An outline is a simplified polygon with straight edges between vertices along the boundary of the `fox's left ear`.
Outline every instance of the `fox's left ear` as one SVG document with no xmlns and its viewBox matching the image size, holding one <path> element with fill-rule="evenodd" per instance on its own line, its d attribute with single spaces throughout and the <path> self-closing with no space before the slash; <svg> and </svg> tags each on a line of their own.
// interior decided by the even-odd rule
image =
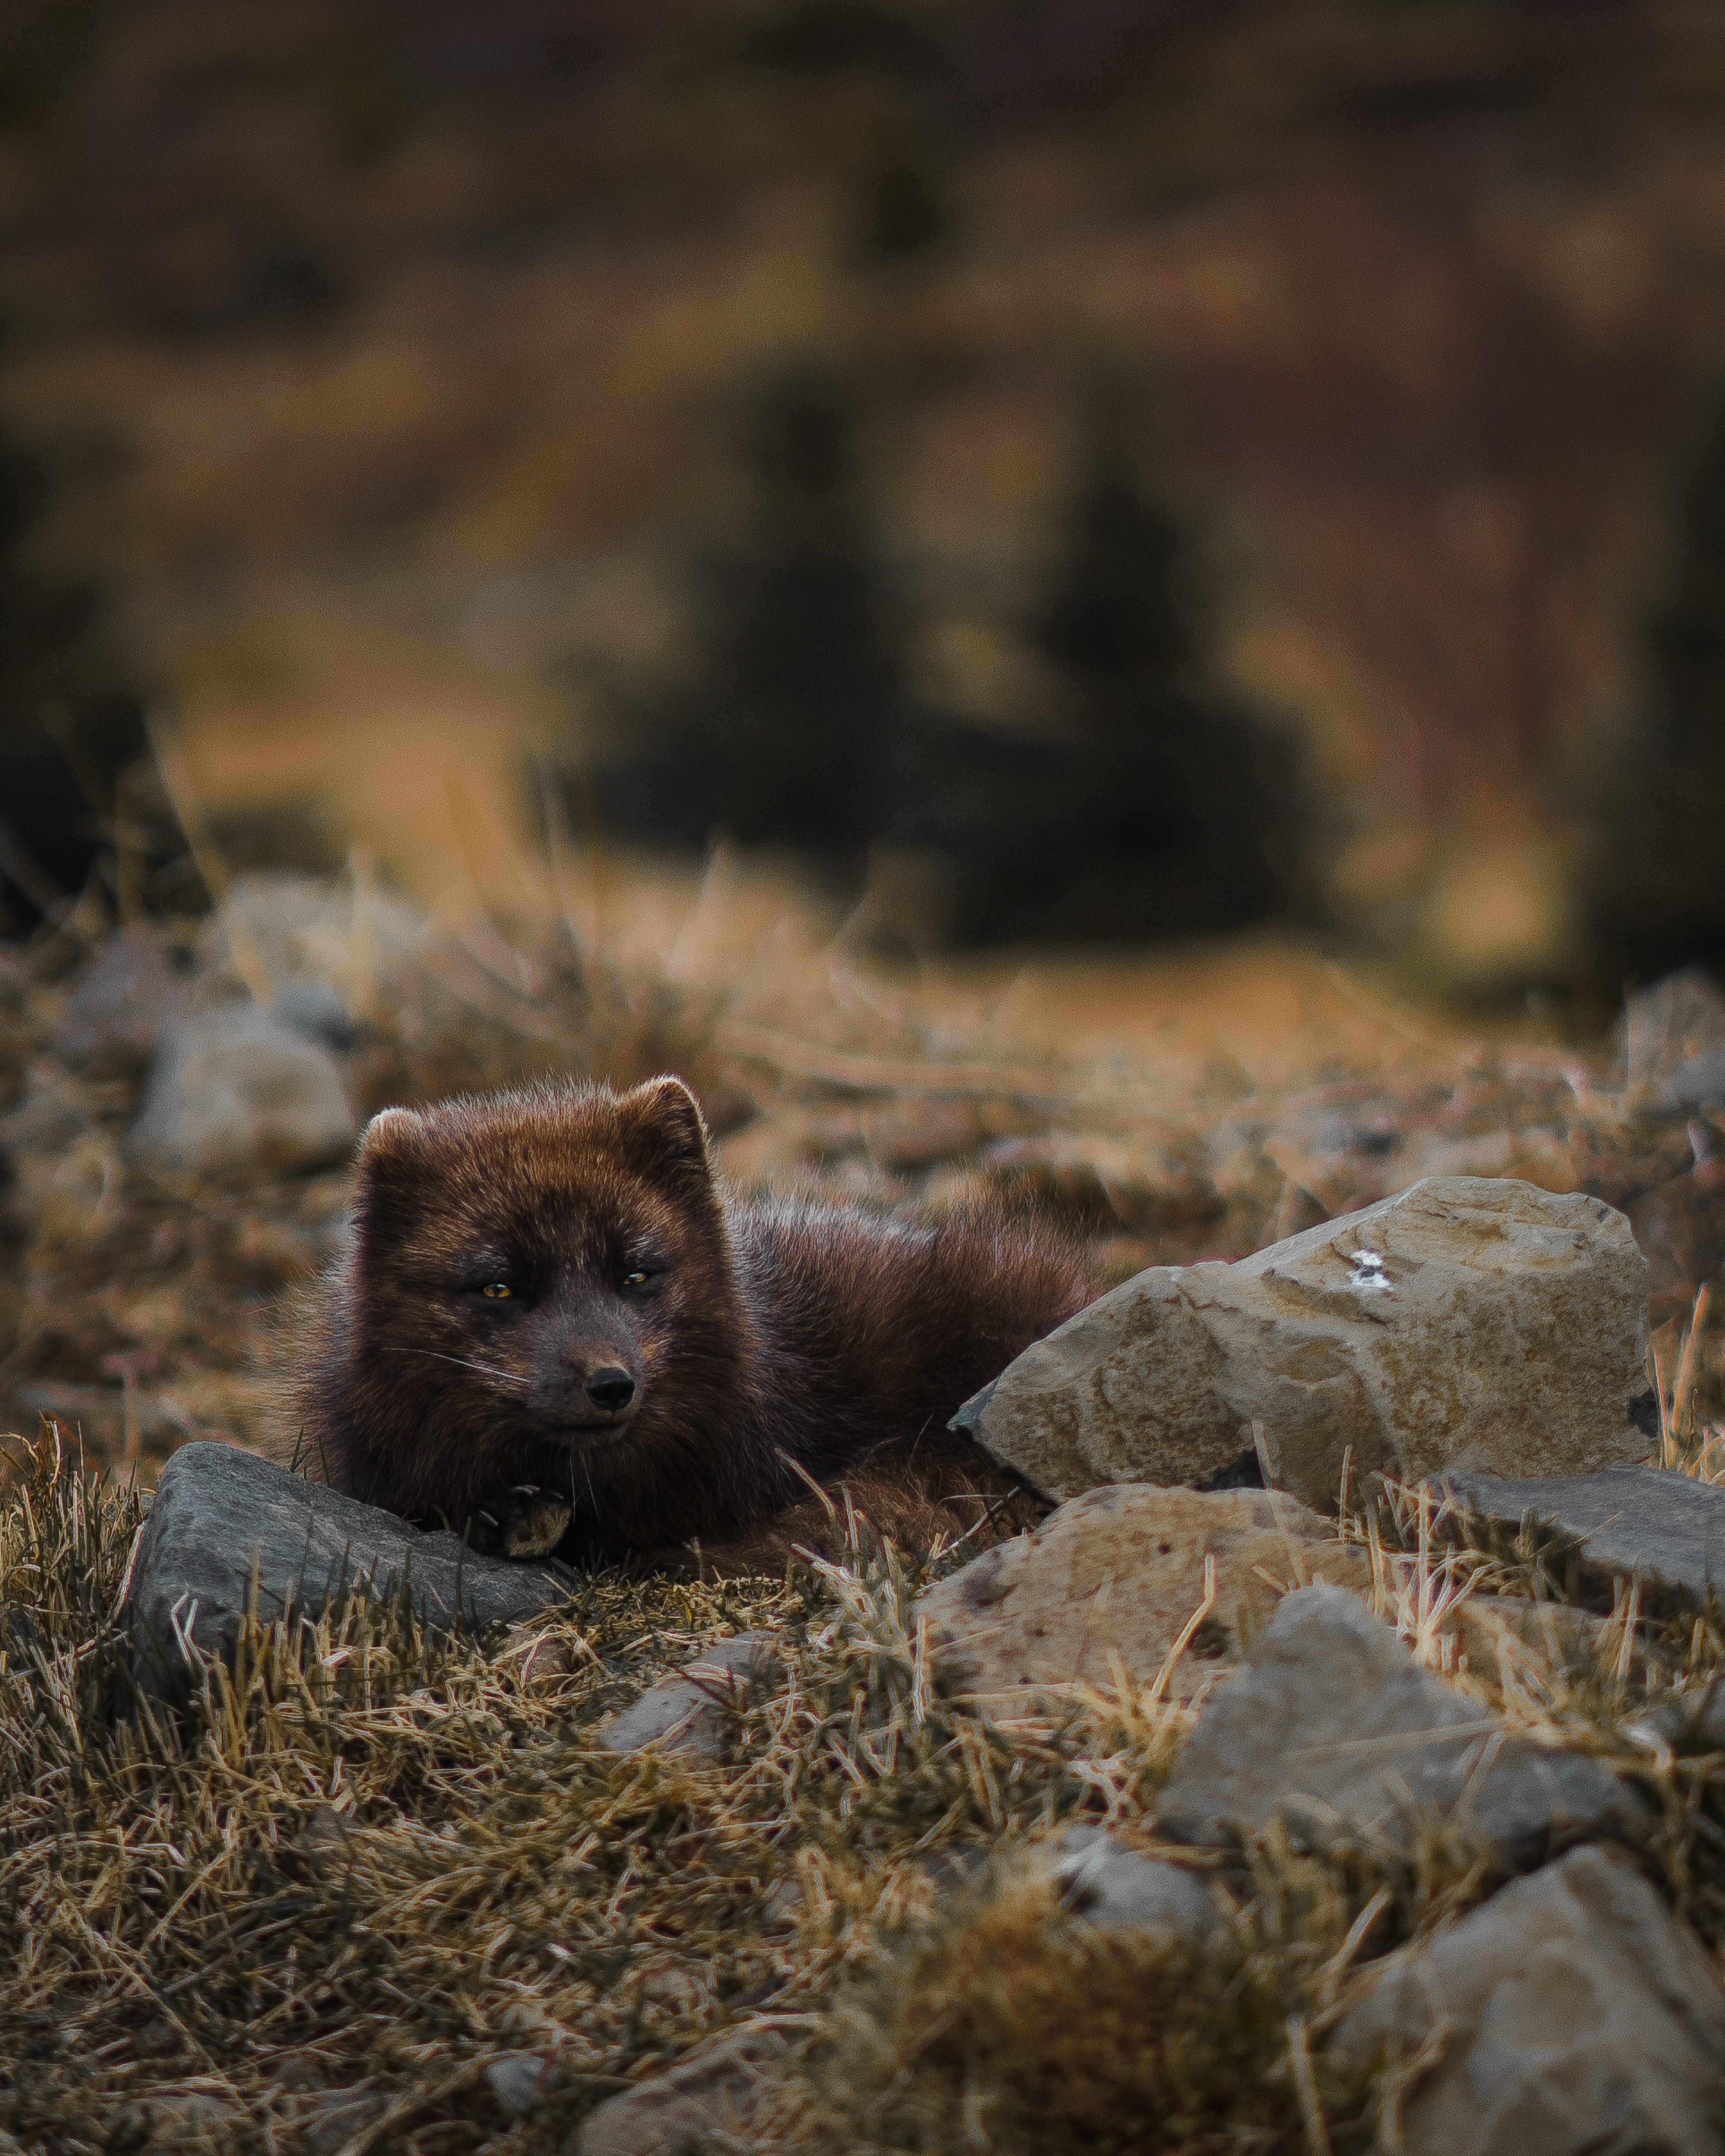
<svg viewBox="0 0 1725 2156">
<path fill-rule="evenodd" d="M 707 1130 L 697 1101 L 688 1086 L 675 1076 L 664 1075 L 646 1081 L 622 1096 L 619 1108 L 628 1133 L 639 1151 L 667 1169 L 711 1178 L 711 1169 Z"/>
</svg>

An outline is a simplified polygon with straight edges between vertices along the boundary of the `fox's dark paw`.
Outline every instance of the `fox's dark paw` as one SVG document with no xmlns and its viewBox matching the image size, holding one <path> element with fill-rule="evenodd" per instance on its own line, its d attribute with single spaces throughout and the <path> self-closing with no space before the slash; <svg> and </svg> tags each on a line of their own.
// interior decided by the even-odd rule
<svg viewBox="0 0 1725 2156">
<path fill-rule="evenodd" d="M 520 1485 L 494 1494 L 472 1511 L 465 1525 L 465 1537 L 470 1547 L 480 1554 L 516 1559 L 543 1557 L 553 1550 L 569 1527 L 572 1509 L 569 1499 L 534 1486 Z"/>
</svg>

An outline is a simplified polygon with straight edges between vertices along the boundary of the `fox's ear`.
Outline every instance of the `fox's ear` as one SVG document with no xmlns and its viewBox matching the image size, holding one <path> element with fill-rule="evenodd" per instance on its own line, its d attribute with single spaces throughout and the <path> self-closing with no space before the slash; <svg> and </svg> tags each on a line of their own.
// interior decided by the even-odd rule
<svg viewBox="0 0 1725 2156">
<path fill-rule="evenodd" d="M 697 1101 L 688 1086 L 675 1076 L 664 1075 L 646 1081 L 622 1096 L 619 1111 L 634 1148 L 665 1168 L 709 1177 L 711 1173 L 707 1130 Z"/>
<path fill-rule="evenodd" d="M 417 1209 L 416 1200 L 424 1186 L 429 1134 L 425 1118 L 405 1107 L 389 1107 L 373 1116 L 362 1132 L 357 1157 L 357 1223 L 363 1245 L 381 1236 L 393 1240 L 403 1219 Z"/>
<path fill-rule="evenodd" d="M 418 1166 L 425 1152 L 427 1129 L 424 1117 L 403 1106 L 382 1109 L 370 1120 L 362 1135 L 357 1159 L 361 1186 L 375 1189 L 397 1182 L 401 1172 Z"/>
<path fill-rule="evenodd" d="M 385 1160 L 421 1152 L 425 1128 L 424 1118 L 412 1110 L 398 1106 L 382 1109 L 372 1117 L 362 1134 L 359 1155 L 362 1168 L 368 1168 Z"/>
</svg>

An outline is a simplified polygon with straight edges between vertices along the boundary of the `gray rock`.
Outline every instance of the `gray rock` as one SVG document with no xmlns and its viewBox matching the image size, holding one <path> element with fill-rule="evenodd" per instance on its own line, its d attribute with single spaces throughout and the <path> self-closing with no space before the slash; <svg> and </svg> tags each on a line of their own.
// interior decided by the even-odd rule
<svg viewBox="0 0 1725 2156">
<path fill-rule="evenodd" d="M 561 2078 L 555 2061 L 530 2052 L 501 2054 L 485 2065 L 482 2079 L 501 2107 L 511 2118 L 523 2118 L 531 2112 Z"/>
<path fill-rule="evenodd" d="M 186 2156 L 218 2156 L 230 2148 L 246 2120 L 245 2109 L 238 2099 L 197 2092 L 163 2091 L 121 2107 L 112 2116 L 112 2132 L 116 2143 L 121 2148 L 172 2148 Z"/>
<path fill-rule="evenodd" d="M 751 1632 L 718 1640 L 677 1673 L 660 1681 L 628 1708 L 604 1720 L 598 1735 L 601 1745 L 617 1753 L 629 1753 L 653 1745 L 663 1751 L 715 1758 L 721 1749 L 728 1705 L 744 1697 L 751 1669 L 776 1644 L 773 1634 Z"/>
<path fill-rule="evenodd" d="M 622 2092 L 593 2111 L 582 2125 L 576 2143 L 577 2156 L 665 2156 L 703 2136 L 745 2133 L 765 2082 L 788 2058 L 790 2046 L 777 2028 L 744 2027 L 701 2044 L 668 2072 Z"/>
<path fill-rule="evenodd" d="M 1725 1060 L 1725 997 L 1712 978 L 1699 967 L 1678 971 L 1628 998 L 1617 1031 L 1618 1074 L 1626 1091 L 1640 1096 L 1642 1112 L 1676 1112 L 1686 1100 L 1705 1106 L 1712 1081 L 1710 1073 Z"/>
<path fill-rule="evenodd" d="M 1725 1101 L 1725 1046 L 1701 1052 L 1676 1066 L 1661 1081 L 1645 1105 L 1645 1111 L 1656 1117 L 1674 1117 L 1716 1110 Z"/>
<path fill-rule="evenodd" d="M 1572 1563 L 1579 1585 L 1608 1592 L 1614 1577 L 1640 1576 L 1661 1597 L 1681 1606 L 1699 1607 L 1712 1596 L 1725 1596 L 1725 1489 L 1669 1470 L 1630 1465 L 1582 1476 L 1513 1480 L 1460 1472 L 1443 1476 L 1439 1484 L 1475 1514 L 1514 1531 L 1530 1516 L 1574 1546 L 1572 1552 L 1553 1561 L 1558 1568 Z"/>
<path fill-rule="evenodd" d="M 1206 1706 L 1178 1760 L 1157 1815 L 1163 1837 L 1196 1845 L 1222 1845 L 1280 1817 L 1297 1837 L 1314 1845 L 1348 1837 L 1379 1837 L 1405 1846 L 1422 1818 L 1453 1818 L 1481 1839 L 1507 1868 L 1526 1868 L 1568 1841 L 1640 1835 L 1646 1818 L 1636 1795 L 1595 1759 L 1507 1736 L 1497 1717 L 1414 1661 L 1391 1629 L 1346 1589 L 1321 1584 L 1286 1595 L 1245 1665 Z"/>
<path fill-rule="evenodd" d="M 350 1009 L 362 1005 L 374 978 L 424 948 L 434 933 L 427 916 L 368 880 L 325 880 L 285 871 L 258 871 L 237 876 L 200 936 L 200 960 L 204 969 L 280 994 L 288 983 L 312 981 L 331 983 Z"/>
<path fill-rule="evenodd" d="M 235 1004 L 203 1012 L 170 1029 L 161 1042 L 132 1135 L 141 1152 L 172 1169 L 238 1179 L 305 1173 L 339 1164 L 352 1152 L 357 1126 L 331 1053 L 257 1005 Z"/>
<path fill-rule="evenodd" d="M 170 1697 L 185 1692 L 193 1679 L 180 1636 L 208 1656 L 223 1653 L 237 1637 L 256 1566 L 258 1614 L 265 1623 L 319 1614 L 344 1593 L 358 1593 L 382 1603 L 405 1595 L 429 1626 L 444 1632 L 519 1620 L 563 1599 L 574 1576 L 550 1559 L 520 1564 L 475 1556 L 452 1533 L 424 1533 L 394 1516 L 300 1478 L 274 1464 L 218 1442 L 199 1441 L 182 1446 L 167 1462 L 129 1563 L 120 1603 L 128 1614 L 141 1681 Z"/>
<path fill-rule="evenodd" d="M 1174 1864 L 1140 1856 L 1115 1842 L 1100 1826 L 1081 1826 L 1070 1830 L 1057 1845 L 1062 1855 L 1053 1873 L 1065 1905 L 1098 1928 L 1158 1930 L 1195 1941 L 1212 1936 L 1226 1919 L 1206 1881 Z"/>
<path fill-rule="evenodd" d="M 1374 1469 L 1413 1479 L 1451 1467 L 1486 1471 L 1582 1472 L 1645 1455 L 1654 1407 L 1644 1372 L 1649 1269 L 1623 1215 L 1596 1199 L 1502 1178 L 1432 1177 L 1378 1204 L 1314 1227 L 1235 1263 L 1152 1268 L 1099 1301 L 1025 1353 L 953 1419 L 997 1460 L 1058 1501 L 1106 1482 L 1206 1484 L 1257 1450 L 1274 1482 L 1317 1509 L 1333 1502 L 1348 1454 L 1356 1484 Z"/>
<path fill-rule="evenodd" d="M 72 996 L 49 1045 L 60 1061 L 98 1075 L 136 1075 L 146 1066 L 163 1032 L 186 1015 L 188 1000 L 185 988 L 175 978 L 158 944 L 146 928 L 133 925 L 115 937 L 85 973 Z"/>
<path fill-rule="evenodd" d="M 362 1029 L 338 990 L 330 983 L 316 979 L 292 980 L 280 986 L 270 1006 L 275 1019 L 290 1029 L 341 1051 L 352 1047 Z"/>
<path fill-rule="evenodd" d="M 331 2156 L 379 2118 L 386 2108 L 385 2098 L 375 2091 L 362 2085 L 312 2093 L 295 2104 L 297 2132 L 304 2144 L 321 2156 Z"/>
<path fill-rule="evenodd" d="M 1334 2035 L 1332 2051 L 1363 2067 L 1389 2047 L 1409 2061 L 1430 2041 L 1441 2046 L 1436 2064 L 1416 2080 L 1402 2112 L 1399 2144 L 1409 2156 L 1715 2156 L 1722 2145 L 1721 2074 L 1725 2071 L 1725 2003 L 1708 1954 L 1676 1923 L 1646 1881 L 1598 1850 L 1579 1849 L 1531 1877 L 1513 1883 L 1425 1947 L 1389 1956 Z"/>
</svg>

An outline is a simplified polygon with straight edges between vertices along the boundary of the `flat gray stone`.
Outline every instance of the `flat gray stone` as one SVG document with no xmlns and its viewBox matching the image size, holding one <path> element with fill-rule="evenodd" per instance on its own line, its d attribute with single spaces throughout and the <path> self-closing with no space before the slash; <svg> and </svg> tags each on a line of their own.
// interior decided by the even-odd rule
<svg viewBox="0 0 1725 2156">
<path fill-rule="evenodd" d="M 791 2056 L 788 2039 L 776 2027 L 745 2027 L 706 2041 L 667 2072 L 626 2089 L 595 2109 L 582 2124 L 575 2144 L 577 2156 L 665 2156 L 689 2147 L 737 2145 L 725 2138 L 746 2133 L 765 2084 L 782 2069 Z"/>
<path fill-rule="evenodd" d="M 1657 1415 L 1644 1371 L 1650 1270 L 1623 1214 L 1582 1194 L 1556 1194 L 1511 1178 L 1430 1177 L 1373 1205 L 1306 1229 L 1237 1262 L 1149 1268 L 1032 1345 L 953 1418 L 994 1460 L 1060 1502 L 1107 1482 L 1224 1486 L 1246 1465 L 1317 1511 L 1332 1505 L 1348 1459 L 1356 1488 L 1375 1470 L 1412 1481 L 1453 1468 L 1492 1474 L 1584 1472 L 1645 1456 Z"/>
<path fill-rule="evenodd" d="M 598 1735 L 603 1747 L 622 1754 L 654 1745 L 662 1751 L 715 1758 L 721 1748 L 728 1706 L 743 1697 L 751 1669 L 775 1643 L 772 1633 L 748 1632 L 715 1642 L 676 1674 L 660 1681 L 628 1708 L 604 1720 Z"/>
<path fill-rule="evenodd" d="M 1435 2039 L 1438 2059 L 1414 2084 L 1402 2112 L 1399 2143 L 1409 2156 L 1717 2156 L 1722 2143 L 1721 2075 L 1725 2072 L 1725 2002 L 1709 1955 L 1671 1916 L 1652 1887 L 1625 1864 L 1585 1847 L 1504 1890 L 1426 1945 L 1388 1957 L 1333 2036 L 1332 2052 L 1363 2068 L 1389 2051 L 1409 2061 Z"/>
<path fill-rule="evenodd" d="M 1669 1470 L 1624 1465 L 1581 1476 L 1517 1480 L 1453 1471 L 1438 1481 L 1475 1513 L 1515 1532 L 1529 1514 L 1574 1543 L 1579 1584 L 1607 1589 L 1615 1577 L 1638 1576 L 1685 1606 L 1698 1607 L 1725 1592 L 1725 1489 Z"/>
<path fill-rule="evenodd" d="M 1245 1664 L 1207 1704 L 1177 1762 L 1158 1813 L 1158 1831 L 1170 1840 L 1223 1846 L 1279 1819 L 1300 1839 L 1314 1845 L 1364 1836 L 1407 1846 L 1422 1819 L 1454 1819 L 1483 1840 L 1508 1869 L 1526 1869 L 1566 1843 L 1601 1838 L 1636 1839 L 1646 1823 L 1639 1799 L 1600 1763 L 1578 1753 L 1542 1748 L 1508 1735 L 1497 1717 L 1415 1661 L 1389 1627 L 1344 1589 L 1320 1584 L 1286 1595 Z"/>
<path fill-rule="evenodd" d="M 1173 1863 L 1143 1856 L 1114 1841 L 1101 1826 L 1081 1826 L 1070 1830 L 1057 1845 L 1061 1854 L 1054 1875 L 1065 1906 L 1099 1928 L 1151 1930 L 1198 1941 L 1213 1935 L 1225 1920 L 1208 1881 Z"/>
<path fill-rule="evenodd" d="M 216 1441 L 199 1441 L 182 1446 L 167 1462 L 129 1563 L 120 1604 L 129 1619 L 140 1675 L 155 1690 L 182 1694 L 193 1681 L 182 1638 L 206 1655 L 221 1655 L 236 1639 L 256 1572 L 257 1614 L 265 1623 L 318 1616 L 341 1595 L 355 1592 L 382 1604 L 405 1594 L 424 1622 L 439 1632 L 470 1631 L 531 1616 L 565 1597 L 575 1575 L 550 1559 L 522 1563 L 478 1557 L 449 1532 L 423 1532 L 394 1516 L 295 1476 L 278 1466 Z"/>
</svg>

